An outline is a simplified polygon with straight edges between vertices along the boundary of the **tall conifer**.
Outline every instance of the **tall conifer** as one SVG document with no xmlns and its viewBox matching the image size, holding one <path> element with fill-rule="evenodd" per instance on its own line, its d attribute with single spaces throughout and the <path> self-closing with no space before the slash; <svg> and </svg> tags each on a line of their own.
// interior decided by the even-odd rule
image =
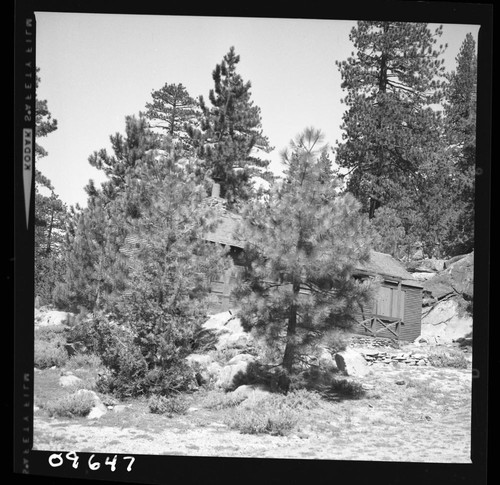
<svg viewBox="0 0 500 485">
<path fill-rule="evenodd" d="M 202 160 L 201 169 L 209 171 L 211 177 L 221 185 L 221 196 L 225 198 L 230 206 L 239 201 L 248 200 L 252 192 L 252 176 L 262 174 L 270 162 L 255 156 L 254 150 L 259 149 L 265 152 L 269 150 L 269 142 L 262 132 L 260 108 L 251 101 L 251 82 L 245 82 L 236 69 L 240 57 L 232 46 L 220 64 L 216 65 L 212 75 L 215 87 L 209 91 L 210 107 L 201 96 L 200 103 L 203 114 L 201 131 L 192 130 L 191 135 L 198 148 L 197 155 Z"/>
<path fill-rule="evenodd" d="M 245 269 L 236 295 L 242 302 L 242 322 L 266 337 L 270 345 L 277 345 L 281 353 L 281 364 L 287 375 L 293 374 L 298 357 L 311 345 L 334 328 L 348 328 L 352 322 L 352 313 L 360 303 L 368 301 L 370 297 L 369 284 L 357 282 L 352 276 L 356 263 L 368 259 L 370 246 L 368 219 L 360 213 L 360 205 L 351 194 L 338 195 L 339 182 L 331 176 L 331 168 L 327 162 L 321 133 L 314 129 L 307 129 L 291 143 L 290 149 L 282 154 L 287 168 L 283 182 L 274 184 L 266 200 L 249 203 L 245 209 L 241 237 L 246 243 L 246 256 Z M 282 387 L 287 388 L 286 379 Z"/>
<path fill-rule="evenodd" d="M 439 115 L 432 106 L 441 101 L 444 69 L 440 55 L 446 47 L 436 45 L 442 29 L 431 32 L 426 24 L 416 23 L 377 21 L 359 21 L 351 31 L 350 38 L 356 49 L 348 59 L 337 63 L 342 77 L 342 86 L 347 92 L 344 102 L 348 108 L 343 117 L 343 142 L 338 146 L 336 160 L 339 165 L 349 171 L 348 189 L 360 200 L 370 217 L 374 217 L 376 209 L 382 205 L 397 203 L 402 196 L 415 197 L 426 178 L 422 176 L 421 167 L 424 162 L 434 158 L 440 142 Z"/>
</svg>

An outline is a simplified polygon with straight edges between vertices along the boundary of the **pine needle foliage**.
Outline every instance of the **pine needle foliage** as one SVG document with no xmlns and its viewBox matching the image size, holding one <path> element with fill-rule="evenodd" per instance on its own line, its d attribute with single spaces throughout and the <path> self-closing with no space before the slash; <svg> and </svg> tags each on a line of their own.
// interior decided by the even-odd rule
<svg viewBox="0 0 500 485">
<path fill-rule="evenodd" d="M 243 324 L 265 338 L 270 345 L 281 349 L 282 367 L 288 375 L 293 373 L 299 351 L 325 336 L 330 329 L 349 328 L 353 321 L 352 315 L 360 303 L 367 303 L 371 297 L 371 283 L 358 281 L 353 276 L 356 264 L 369 258 L 370 244 L 370 230 L 367 217 L 360 213 L 360 205 L 351 194 L 339 195 L 339 181 L 332 176 L 328 158 L 323 156 L 327 148 L 322 142 L 321 132 L 310 127 L 297 137 L 283 154 L 286 170 L 283 182 L 274 184 L 267 198 L 247 205 L 243 213 L 244 222 L 240 230 L 242 239 L 247 241 L 245 249 L 245 269 L 235 295 L 242 304 L 241 316 Z M 285 378 L 281 386 L 286 389 L 289 381 Z"/>
<path fill-rule="evenodd" d="M 251 98 L 251 81 L 244 81 L 237 68 L 240 58 L 233 46 L 213 71 L 214 88 L 209 91 L 208 102 L 201 95 L 199 99 L 202 115 L 201 129 L 190 129 L 193 144 L 197 150 L 196 154 L 200 161 L 199 169 L 203 172 L 209 173 L 212 178 L 221 185 L 221 196 L 226 198 L 229 208 L 239 201 L 249 200 L 253 193 L 252 176 L 265 174 L 270 161 L 254 156 L 254 151 L 258 149 L 265 153 L 270 150 L 269 141 L 263 134 L 261 122 L 261 111 Z"/>
<path fill-rule="evenodd" d="M 343 101 L 348 108 L 343 117 L 343 141 L 337 148 L 337 164 L 349 170 L 348 188 L 362 203 L 364 208 L 372 218 L 377 208 L 400 199 L 402 193 L 409 193 L 411 198 L 417 194 L 423 181 L 420 170 L 422 164 L 433 155 L 439 142 L 439 114 L 430 106 L 441 101 L 444 87 L 444 60 L 440 58 L 446 46 L 438 46 L 437 41 L 442 32 L 441 27 L 432 32 L 425 23 L 375 21 L 359 21 L 349 34 L 356 50 L 345 61 L 337 62 L 342 78 L 342 88 L 348 92 Z"/>
</svg>

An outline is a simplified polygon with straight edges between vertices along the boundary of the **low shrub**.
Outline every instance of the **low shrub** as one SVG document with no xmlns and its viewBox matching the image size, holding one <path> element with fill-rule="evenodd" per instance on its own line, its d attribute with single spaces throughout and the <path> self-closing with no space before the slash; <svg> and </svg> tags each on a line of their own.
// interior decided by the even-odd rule
<svg viewBox="0 0 500 485">
<path fill-rule="evenodd" d="M 150 412 L 156 414 L 166 414 L 170 416 L 176 414 L 186 414 L 189 407 L 189 404 L 186 398 L 182 396 L 174 396 L 168 397 L 160 395 L 154 395 L 150 397 L 148 403 L 148 407 Z"/>
<path fill-rule="evenodd" d="M 337 370 L 332 368 L 318 367 L 310 367 L 310 368 L 291 377 L 290 390 L 298 390 L 303 389 L 311 391 L 317 391 L 322 392 L 329 389 L 337 372 Z"/>
<path fill-rule="evenodd" d="M 441 368 L 445 367 L 458 368 L 467 368 L 468 362 L 464 354 L 461 350 L 451 348 L 443 349 L 435 348 L 428 353 L 428 358 L 430 365 Z"/>
<path fill-rule="evenodd" d="M 285 436 L 295 427 L 299 420 L 301 411 L 315 409 L 321 405 L 321 398 L 319 394 L 305 390 L 296 390 L 285 394 L 273 394 L 266 398 L 250 403 L 245 409 L 235 408 L 226 418 L 226 424 L 232 428 L 247 434 L 269 434 L 279 436 Z"/>
<path fill-rule="evenodd" d="M 247 396 L 235 396 L 231 393 L 227 393 L 219 391 L 212 391 L 207 393 L 203 400 L 203 407 L 210 409 L 218 410 L 230 408 L 235 407 L 245 400 Z"/>
<path fill-rule="evenodd" d="M 270 366 L 256 362 L 249 362 L 245 372 L 239 372 L 234 376 L 233 381 L 232 390 L 242 385 L 252 385 L 256 384 L 263 385 L 270 389 L 273 392 L 279 391 L 283 390 L 283 378 L 288 379 L 284 370 L 280 367 Z"/>
<path fill-rule="evenodd" d="M 227 364 L 232 358 L 241 353 L 241 350 L 232 348 L 224 348 L 226 349 L 214 350 L 208 351 L 208 355 L 210 355 L 214 361 L 222 365 Z"/>
<path fill-rule="evenodd" d="M 194 375 L 192 370 L 184 360 L 185 342 L 176 340 L 170 341 L 165 337 L 170 333 L 157 334 L 134 328 L 128 324 L 118 324 L 100 311 L 95 313 L 76 318 L 68 334 L 70 342 L 86 348 L 88 352 L 98 355 L 107 372 L 100 377 L 97 383 L 97 388 L 101 392 L 114 395 L 120 399 L 129 397 L 157 395 L 168 395 L 174 392 L 183 392 L 191 389 L 194 382 Z"/>
<path fill-rule="evenodd" d="M 46 369 L 54 366 L 61 367 L 65 365 L 69 357 L 62 341 L 53 339 L 52 341 L 42 340 L 35 340 L 34 349 L 34 366 L 40 369 Z"/>
<path fill-rule="evenodd" d="M 333 354 L 344 350 L 347 348 L 351 341 L 353 334 L 345 329 L 341 328 L 335 328 L 330 330 L 327 334 L 325 334 L 322 341 L 325 348 L 326 348 Z"/>
<path fill-rule="evenodd" d="M 84 417 L 88 415 L 94 406 L 94 399 L 90 393 L 75 393 L 70 395 L 48 403 L 44 406 L 50 416 L 73 418 L 74 417 Z"/>
<path fill-rule="evenodd" d="M 336 394 L 344 398 L 353 399 L 358 399 L 362 397 L 367 393 L 361 384 L 357 382 L 345 379 L 333 379 L 329 389 Z"/>
<path fill-rule="evenodd" d="M 277 436 L 286 436 L 295 426 L 298 421 L 296 412 L 287 407 L 274 409 L 265 406 L 261 409 L 244 409 L 246 410 L 237 409 L 225 419 L 226 424 L 231 428 L 239 431 L 245 434 L 269 434 Z"/>
<path fill-rule="evenodd" d="M 58 342 L 66 343 L 66 327 L 63 325 L 51 325 L 47 326 L 39 326 L 35 328 L 35 334 L 34 332 L 35 341 Z"/>
<path fill-rule="evenodd" d="M 285 397 L 285 405 L 293 409 L 303 410 L 304 409 L 309 410 L 318 408 L 321 404 L 321 397 L 318 393 L 313 391 L 309 391 L 305 389 L 300 389 L 296 390 L 293 390 L 287 393 Z"/>
<path fill-rule="evenodd" d="M 87 369 L 95 370 L 101 368 L 103 365 L 101 360 L 98 355 L 93 354 L 81 353 L 77 353 L 69 358 L 65 366 L 68 369 L 73 370 L 82 368 Z"/>
</svg>

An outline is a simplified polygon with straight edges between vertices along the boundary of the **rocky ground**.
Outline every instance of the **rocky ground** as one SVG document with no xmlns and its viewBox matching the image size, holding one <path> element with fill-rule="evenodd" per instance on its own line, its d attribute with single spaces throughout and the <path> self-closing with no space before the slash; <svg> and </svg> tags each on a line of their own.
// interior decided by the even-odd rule
<svg viewBox="0 0 500 485">
<path fill-rule="evenodd" d="M 367 375 L 358 379 L 366 389 L 366 396 L 357 400 L 322 401 L 318 408 L 303 414 L 301 420 L 288 436 L 278 436 L 243 434 L 225 425 L 226 410 L 207 410 L 202 405 L 203 393 L 193 393 L 188 414 L 171 417 L 149 414 L 145 401 L 137 400 L 124 403 L 116 410 L 111 409 L 99 419 L 75 418 L 70 419 L 50 418 L 40 408 L 35 411 L 34 443 L 37 450 L 118 453 L 237 457 L 329 459 L 334 460 L 371 460 L 450 463 L 470 463 L 471 370 L 377 364 L 373 365 Z M 55 369 L 37 372 L 35 386 L 47 385 L 51 379 L 56 387 L 60 372 Z"/>
<path fill-rule="evenodd" d="M 83 388 L 91 389 L 96 369 L 35 369 L 34 447 L 38 450 L 200 456 L 392 461 L 454 463 L 470 463 L 471 423 L 472 351 L 471 345 L 472 318 L 463 313 L 463 302 L 472 297 L 471 255 L 451 262 L 428 261 L 411 268 L 413 273 L 424 282 L 424 304 L 421 337 L 415 342 L 402 345 L 383 339 L 354 338 L 345 352 L 332 355 L 325 351 L 317 356 L 317 363 L 334 366 L 340 374 L 362 385 L 365 394 L 358 399 L 346 399 L 342 396 L 323 398 L 317 407 L 302 413 L 296 426 L 285 436 L 262 434 L 244 434 L 228 426 L 228 409 L 215 410 L 204 405 L 206 394 L 203 386 L 188 396 L 189 406 L 186 414 L 169 416 L 150 413 L 146 399 L 139 399 L 117 402 L 95 394 L 96 404 L 90 415 L 83 418 L 50 418 L 45 406 L 50 401 Z M 215 338 L 215 347 L 211 352 L 190 355 L 189 361 L 200 382 L 210 382 L 222 394 L 230 389 L 233 378 L 255 360 L 255 343 L 243 330 L 237 318 L 225 311 L 205 323 L 206 333 Z M 68 316 L 62 312 L 48 312 L 40 309 L 35 316 L 36 326 L 65 325 Z"/>
</svg>

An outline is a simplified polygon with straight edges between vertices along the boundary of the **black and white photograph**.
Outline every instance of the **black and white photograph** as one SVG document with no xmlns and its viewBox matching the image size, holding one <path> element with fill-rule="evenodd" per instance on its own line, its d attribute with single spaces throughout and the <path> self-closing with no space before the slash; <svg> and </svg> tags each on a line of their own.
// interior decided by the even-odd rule
<svg viewBox="0 0 500 485">
<path fill-rule="evenodd" d="M 34 112 L 24 109 L 33 129 L 23 128 L 23 175 L 16 217 L 33 238 L 32 281 L 26 288 L 27 333 L 33 333 L 32 368 L 23 373 L 31 399 L 30 451 L 45 453 L 46 473 L 77 470 L 87 478 L 104 471 L 132 472 L 142 456 L 272 460 L 310 462 L 348 462 L 473 465 L 473 420 L 485 418 L 485 408 L 472 399 L 484 395 L 488 328 L 488 280 L 479 281 L 489 249 L 480 220 L 489 214 L 489 152 L 477 145 L 491 139 L 489 119 L 481 118 L 481 95 L 492 86 L 481 71 L 483 25 L 472 14 L 469 21 L 418 16 L 413 19 L 391 16 L 322 18 L 225 15 L 37 10 L 34 1 L 33 22 L 26 21 L 25 38 L 33 28 L 32 90 L 35 94 Z"/>
</svg>

